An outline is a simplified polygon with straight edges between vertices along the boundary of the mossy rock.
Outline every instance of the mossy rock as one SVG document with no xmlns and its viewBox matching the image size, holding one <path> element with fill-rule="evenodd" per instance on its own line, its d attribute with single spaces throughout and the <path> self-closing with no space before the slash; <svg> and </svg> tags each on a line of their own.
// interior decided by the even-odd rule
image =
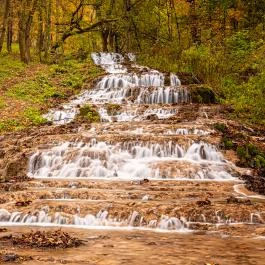
<svg viewBox="0 0 265 265">
<path fill-rule="evenodd" d="M 108 115 L 115 115 L 117 114 L 120 109 L 121 111 L 122 106 L 118 104 L 110 104 L 110 103 L 106 105 L 106 107 Z"/>
<path fill-rule="evenodd" d="M 81 107 L 79 111 L 79 118 L 80 118 L 87 121 L 94 122 L 99 122 L 100 120 L 100 116 L 96 109 L 89 105 L 85 105 Z"/>
<path fill-rule="evenodd" d="M 189 72 L 177 72 L 176 74 L 181 81 L 181 84 L 184 85 L 194 85 L 194 84 L 198 85 L 203 82 L 201 81 L 203 80 L 201 80 L 195 75 Z"/>
<path fill-rule="evenodd" d="M 188 88 L 190 92 L 191 98 L 192 103 L 209 104 L 214 104 L 218 101 L 216 101 L 216 96 L 212 89 L 209 87 L 202 85 L 189 85 Z"/>
<path fill-rule="evenodd" d="M 218 131 L 223 133 L 224 134 L 228 133 L 228 129 L 227 125 L 226 125 L 223 123 L 214 123 L 213 126 L 214 129 Z"/>
</svg>

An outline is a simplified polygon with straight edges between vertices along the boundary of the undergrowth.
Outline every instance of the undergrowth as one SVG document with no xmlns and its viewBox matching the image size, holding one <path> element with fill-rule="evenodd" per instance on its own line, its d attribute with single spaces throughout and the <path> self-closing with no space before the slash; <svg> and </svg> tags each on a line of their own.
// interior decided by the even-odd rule
<svg viewBox="0 0 265 265">
<path fill-rule="evenodd" d="M 47 67 L 40 67 L 41 71 L 38 71 L 37 73 L 16 82 L 3 90 L 1 84 L 5 85 L 11 76 L 15 79 L 18 74 L 23 76 L 24 65 L 17 60 L 15 56 L 1 55 L 0 60 L 1 60 L 0 69 L 0 133 L 9 131 L 13 131 L 32 126 L 39 126 L 48 122 L 42 116 L 49 108 L 59 106 L 71 96 L 80 92 L 85 82 L 98 76 L 102 71 L 94 64 L 90 58 L 82 61 L 70 58 L 59 64 L 52 64 Z M 33 69 L 38 65 L 33 62 L 29 67 Z"/>
</svg>

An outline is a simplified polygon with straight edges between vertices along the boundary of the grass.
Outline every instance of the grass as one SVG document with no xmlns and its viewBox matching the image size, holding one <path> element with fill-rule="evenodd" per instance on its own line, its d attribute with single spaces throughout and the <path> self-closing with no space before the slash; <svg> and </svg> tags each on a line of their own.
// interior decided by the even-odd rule
<svg viewBox="0 0 265 265">
<path fill-rule="evenodd" d="M 5 108 L 6 104 L 3 98 L 1 96 L 0 99 L 0 110 L 4 108 Z"/>
<path fill-rule="evenodd" d="M 39 109 L 35 107 L 28 107 L 24 112 L 24 116 L 28 121 L 30 124 L 35 125 L 41 125 L 46 123 L 48 121 L 44 118 L 43 118 L 41 113 Z"/>
<path fill-rule="evenodd" d="M 19 130 L 32 126 L 39 126 L 45 124 L 46 120 L 42 116 L 49 108 L 57 106 L 65 101 L 71 96 L 79 93 L 82 88 L 84 83 L 96 77 L 103 72 L 95 65 L 89 57 L 83 61 L 73 59 L 65 60 L 62 64 L 41 65 L 33 62 L 28 68 L 17 59 L 16 56 L 2 55 L 0 57 L 1 62 L 0 67 L 0 133 Z M 12 84 L 8 87 L 9 82 L 5 81 L 13 76 Z M 22 71 L 32 71 L 32 74 L 24 75 Z M 5 90 L 1 90 L 1 85 L 5 85 Z M 16 75 L 19 73 L 22 79 Z M 93 113 L 91 118 L 95 118 Z M 39 70 L 34 72 L 38 68 Z"/>
<path fill-rule="evenodd" d="M 19 120 L 13 119 L 10 119 L 6 120 L 0 121 L 0 132 L 6 132 L 17 131 L 25 128 L 26 127 L 22 124 L 21 124 Z"/>
<path fill-rule="evenodd" d="M 24 63 L 20 62 L 19 58 L 18 58 L 15 56 L 0 54 L 0 86 L 6 79 L 11 77 L 15 75 L 19 72 L 25 69 L 26 65 Z"/>
<path fill-rule="evenodd" d="M 12 87 L 7 91 L 6 95 L 13 98 L 24 101 L 28 101 L 30 103 L 44 103 L 50 98 L 57 96 L 58 92 L 56 87 L 53 86 L 49 80 L 47 75 L 38 75 L 35 79 L 26 81 L 18 84 Z"/>
</svg>

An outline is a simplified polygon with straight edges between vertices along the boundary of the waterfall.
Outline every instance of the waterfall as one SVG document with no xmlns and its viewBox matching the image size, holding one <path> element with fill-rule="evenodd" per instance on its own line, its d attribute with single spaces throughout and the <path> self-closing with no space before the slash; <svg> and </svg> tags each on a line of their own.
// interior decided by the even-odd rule
<svg viewBox="0 0 265 265">
<path fill-rule="evenodd" d="M 165 86 L 165 74 L 158 71 L 146 68 L 143 72 L 140 67 L 136 65 L 132 65 L 132 68 L 129 73 L 124 65 L 125 58 L 121 55 L 116 53 L 92 53 L 92 58 L 95 64 L 101 66 L 108 74 L 99 81 L 93 89 L 83 92 L 58 109 L 54 109 L 44 115 L 44 117 L 55 124 L 63 124 L 71 122 L 78 115 L 80 107 L 86 104 L 94 104 L 98 107 L 102 122 L 111 122 L 115 121 L 124 122 L 133 120 L 136 118 L 139 120 L 143 120 L 147 117 L 144 115 L 137 115 L 128 114 L 128 111 L 121 111 L 115 118 L 107 117 L 106 112 L 102 110 L 102 104 L 107 103 L 113 103 L 122 105 L 130 103 L 135 105 L 144 104 L 185 104 L 190 102 L 190 96 L 188 90 L 182 86 L 180 81 L 176 75 L 172 73 L 170 75 L 170 86 Z M 128 61 L 134 61 L 135 59 L 132 53 L 125 56 Z M 166 119 L 170 117 L 170 115 L 157 115 L 158 119 Z"/>
<path fill-rule="evenodd" d="M 64 143 L 49 150 L 35 153 L 30 159 L 29 166 L 29 175 L 33 177 L 42 178 L 114 178 L 135 179 L 147 177 L 150 178 L 163 178 L 156 171 L 152 165 L 164 161 L 181 161 L 178 163 L 185 161 L 196 163 L 205 163 L 209 166 L 207 171 L 197 171 L 193 178 L 213 179 L 214 178 L 214 172 L 217 167 L 222 169 L 226 163 L 220 152 L 213 146 L 202 142 L 198 143 L 193 143 L 187 148 L 171 141 L 163 143 L 141 142 L 142 141 L 132 142 L 134 141 L 117 143 L 100 142 L 92 140 L 88 143 L 76 143 L 72 142 Z M 218 173 L 215 177 L 223 179 L 232 178 L 230 174 L 223 175 Z M 177 178 L 177 176 L 172 176 L 172 178 Z"/>
</svg>

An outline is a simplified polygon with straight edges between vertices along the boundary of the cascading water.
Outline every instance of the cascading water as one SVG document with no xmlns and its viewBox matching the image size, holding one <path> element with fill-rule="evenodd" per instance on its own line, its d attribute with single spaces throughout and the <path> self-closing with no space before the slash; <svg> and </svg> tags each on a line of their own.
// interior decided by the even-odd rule
<svg viewBox="0 0 265 265">
<path fill-rule="evenodd" d="M 190 102 L 190 96 L 186 88 L 182 86 L 176 74 L 167 75 L 154 70 L 139 67 L 134 63 L 135 57 L 131 54 L 124 56 L 117 54 L 93 53 L 92 57 L 95 63 L 105 69 L 107 73 L 91 91 L 85 91 L 57 110 L 52 111 L 45 116 L 56 124 L 68 123 L 73 120 L 78 113 L 81 106 L 87 103 L 96 106 L 103 123 L 93 125 L 91 129 L 79 128 L 78 137 L 69 139 L 79 139 L 55 145 L 50 149 L 42 148 L 31 156 L 29 162 L 28 176 L 50 184 L 54 189 L 54 193 L 42 194 L 29 211 L 5 209 L 0 209 L 0 224 L 15 225 L 61 226 L 78 228 L 113 227 L 163 230 L 186 231 L 191 225 L 206 224 L 222 225 L 233 223 L 240 223 L 241 219 L 237 215 L 229 218 L 218 209 L 210 213 L 212 207 L 200 208 L 199 213 L 185 212 L 186 203 L 182 205 L 181 197 L 174 193 L 176 205 L 168 212 L 168 208 L 172 206 L 166 195 L 180 184 L 175 183 L 219 183 L 215 181 L 234 182 L 235 168 L 227 161 L 214 144 L 207 144 L 208 138 L 215 133 L 211 126 L 205 128 L 202 123 L 195 121 L 189 124 L 184 116 L 184 122 L 179 123 L 175 118 L 180 114 L 182 106 L 178 107 L 177 104 L 185 104 Z M 245 223 L 263 222 L 264 217 L 257 211 L 244 219 Z M 101 184 L 106 181 L 113 191 L 116 185 L 122 189 L 114 193 L 110 192 L 102 197 Z M 187 200 L 192 197 L 197 190 L 197 185 L 192 192 L 188 187 L 180 188 L 178 192 L 184 192 Z M 123 190 L 123 182 L 129 185 L 142 185 L 143 189 L 133 194 L 134 186 Z M 58 189 L 53 183 L 62 183 L 68 185 Z M 165 183 L 174 183 L 168 189 L 163 192 Z M 208 190 L 208 185 L 203 191 L 208 196 L 213 196 Z M 136 198 L 139 204 L 131 204 L 131 198 Z M 166 203 L 161 212 L 157 210 L 162 203 Z M 65 203 L 72 204 L 69 208 L 63 207 Z M 151 188 L 144 187 L 150 180 Z M 126 60 L 130 61 L 130 66 L 124 64 Z M 81 186 L 88 182 L 88 187 Z M 97 190 L 93 195 L 92 188 Z M 109 111 L 113 106 L 115 111 Z M 145 211 L 140 210 L 145 205 Z M 43 203 L 50 206 L 43 207 Z M 122 192 L 124 197 L 119 197 Z"/>
<path fill-rule="evenodd" d="M 108 218 L 108 211 L 104 210 L 100 210 L 96 215 L 88 214 L 82 217 L 78 214 L 73 215 L 57 212 L 50 214 L 48 208 L 44 207 L 44 209 L 38 210 L 33 213 L 14 212 L 10 213 L 10 212 L 4 209 L 0 209 L 0 225 L 3 224 L 7 226 L 10 225 L 28 225 L 57 226 L 80 227 L 84 228 L 103 227 L 135 227 L 135 224 L 138 214 L 135 210 L 129 217 L 122 220 L 118 220 L 115 218 Z M 165 216 L 162 215 L 159 219 L 150 221 L 151 222 L 145 223 L 140 222 L 140 227 L 145 229 L 146 228 L 169 230 L 187 231 L 187 224 L 179 219 L 178 218 Z"/>
<path fill-rule="evenodd" d="M 103 178 L 126 179 L 153 178 L 162 178 L 158 168 L 154 168 L 153 164 L 159 163 L 170 169 L 172 166 L 166 163 L 174 161 L 180 163 L 186 161 L 194 164 L 203 165 L 204 169 L 197 168 L 189 178 L 212 179 L 233 179 L 229 173 L 225 173 L 226 164 L 221 154 L 212 146 L 205 143 L 194 143 L 187 148 L 170 141 L 162 144 L 146 142 L 129 142 L 110 144 L 103 142 L 98 142 L 94 139 L 89 144 L 81 143 L 65 143 L 55 147 L 48 151 L 37 152 L 30 158 L 29 175 L 33 177 L 40 178 Z M 171 178 L 175 179 L 179 177 L 177 172 L 166 178 Z"/>
<path fill-rule="evenodd" d="M 119 54 L 113 53 L 93 53 L 92 58 L 97 66 L 98 64 L 110 74 L 102 78 L 95 87 L 95 88 L 89 91 L 85 91 L 57 110 L 52 110 L 44 116 L 48 120 L 52 121 L 56 124 L 62 124 L 71 122 L 79 112 L 79 109 L 82 105 L 92 103 L 98 106 L 98 110 L 102 110 L 102 104 L 107 103 L 114 103 L 123 105 L 130 103 L 137 106 L 140 104 L 179 104 L 188 103 L 190 100 L 189 94 L 186 88 L 181 86 L 181 82 L 175 74 L 170 74 L 169 79 L 170 86 L 165 86 L 165 75 L 157 71 L 146 68 L 145 72 L 141 72 L 138 66 L 134 64 L 134 70 L 127 71 L 126 67 L 122 64 L 125 60 L 125 58 Z M 139 120 L 145 119 L 146 115 L 133 115 L 131 111 L 122 111 L 113 119 L 116 121 L 130 121 L 136 118 Z M 114 121 L 111 117 L 106 118 L 105 111 L 99 111 L 102 121 Z M 134 59 L 132 54 L 126 56 L 130 61 Z M 160 117 L 158 114 L 157 118 L 168 118 L 170 115 Z"/>
</svg>

